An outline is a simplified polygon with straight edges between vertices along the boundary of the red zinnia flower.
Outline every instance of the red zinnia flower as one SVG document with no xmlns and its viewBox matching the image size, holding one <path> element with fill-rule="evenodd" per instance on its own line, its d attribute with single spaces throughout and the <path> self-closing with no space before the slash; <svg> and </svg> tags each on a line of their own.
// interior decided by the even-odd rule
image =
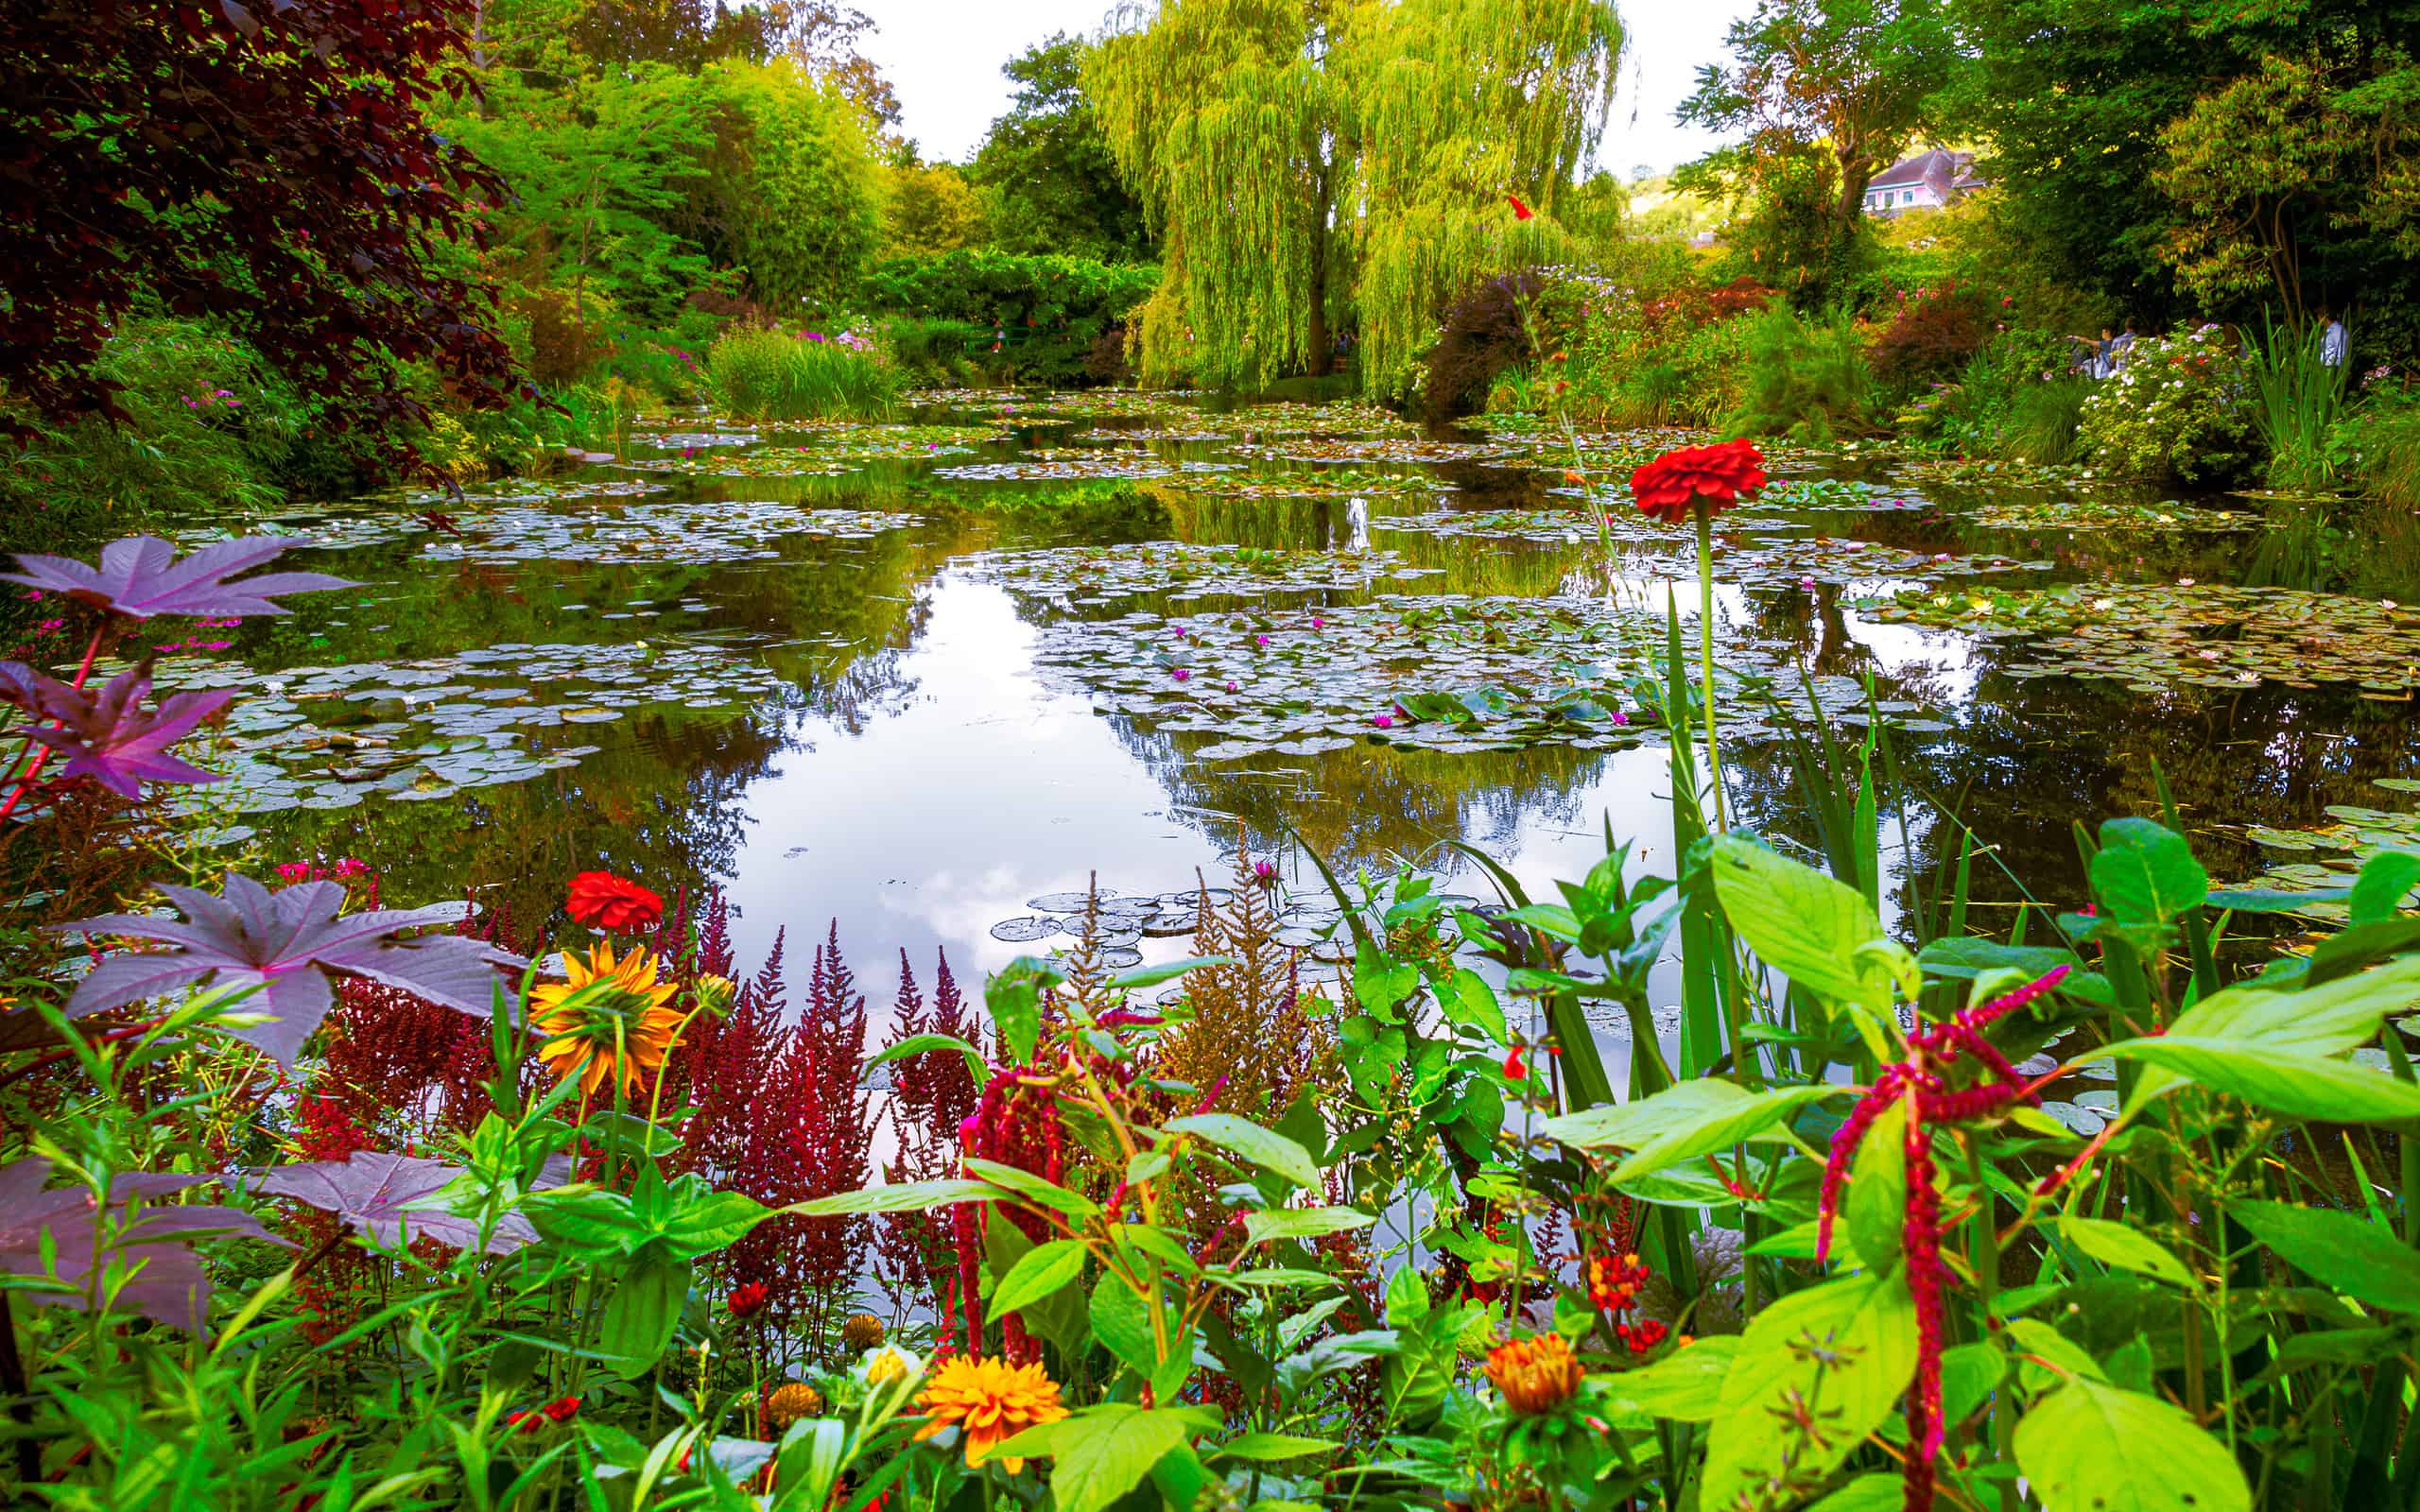
<svg viewBox="0 0 2420 1512">
<path fill-rule="evenodd" d="M 727 1299 L 727 1308 L 735 1317 L 745 1318 L 752 1316 L 762 1309 L 768 1300 L 768 1289 L 762 1282 L 750 1281 L 735 1289 Z"/>
<path fill-rule="evenodd" d="M 1525 221 L 1533 217 L 1534 213 L 1516 194 L 1508 194 L 1507 198 L 1517 220 Z"/>
<path fill-rule="evenodd" d="M 1703 447 L 1681 449 L 1666 454 L 1635 470 L 1631 482 L 1639 509 L 1666 524 L 1686 522 L 1702 498 L 1707 506 L 1716 514 L 1762 490 L 1768 482 L 1760 451 L 1745 439 Z"/>
<path fill-rule="evenodd" d="M 565 905 L 575 921 L 614 931 L 647 928 L 660 922 L 665 905 L 659 895 L 638 885 L 606 871 L 584 871 L 573 877 Z"/>
<path fill-rule="evenodd" d="M 567 1395 L 545 1405 L 543 1411 L 548 1420 L 559 1423 L 566 1420 L 577 1415 L 581 1405 L 581 1399 L 576 1395 Z"/>
</svg>

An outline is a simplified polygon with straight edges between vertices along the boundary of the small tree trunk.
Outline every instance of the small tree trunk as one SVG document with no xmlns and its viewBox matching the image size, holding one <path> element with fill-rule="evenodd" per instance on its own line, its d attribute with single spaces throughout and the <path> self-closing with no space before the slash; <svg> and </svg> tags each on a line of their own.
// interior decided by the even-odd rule
<svg viewBox="0 0 2420 1512">
<path fill-rule="evenodd" d="M 1329 350 L 1331 338 L 1325 310 L 1327 293 L 1330 232 L 1331 165 L 1323 161 L 1319 176 L 1312 240 L 1312 262 L 1310 279 L 1310 304 L 1307 326 L 1305 370 L 1313 375 L 1328 371 L 1333 361 Z"/>
</svg>

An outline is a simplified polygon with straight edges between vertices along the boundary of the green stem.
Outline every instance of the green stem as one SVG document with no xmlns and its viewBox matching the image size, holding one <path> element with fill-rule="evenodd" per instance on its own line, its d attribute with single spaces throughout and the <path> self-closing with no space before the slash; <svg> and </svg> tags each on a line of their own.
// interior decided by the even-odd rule
<svg viewBox="0 0 2420 1512">
<path fill-rule="evenodd" d="M 1694 507 L 1701 596 L 1701 692 L 1712 813 L 1717 833 L 1728 833 L 1718 743 L 1713 649 L 1715 612 L 1713 586 L 1712 509 L 1702 496 Z"/>
</svg>

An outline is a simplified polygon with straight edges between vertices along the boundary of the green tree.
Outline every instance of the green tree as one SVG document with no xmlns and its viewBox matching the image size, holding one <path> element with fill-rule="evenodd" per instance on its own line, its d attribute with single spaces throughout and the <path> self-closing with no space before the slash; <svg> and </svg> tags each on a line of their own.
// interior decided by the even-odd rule
<svg viewBox="0 0 2420 1512">
<path fill-rule="evenodd" d="M 1612 6 L 1582 0 L 1164 0 L 1087 55 L 1084 75 L 1116 161 L 1161 232 L 1166 277 L 1143 315 L 1141 334 L 1147 377 L 1192 373 L 1214 384 L 1252 383 L 1328 365 L 1331 317 L 1351 320 L 1362 335 L 1364 382 L 1382 392 L 1402 385 L 1445 302 L 1481 276 L 1563 254 L 1570 241 L 1552 218 L 1602 130 L 1623 35 Z M 1513 195 L 1538 214 L 1525 220 L 1506 201 Z"/>
<path fill-rule="evenodd" d="M 707 270 L 701 248 L 670 227 L 696 188 L 713 132 L 711 98 L 697 81 L 664 64 L 639 63 L 549 90 L 528 87 L 510 69 L 490 74 L 476 109 L 463 108 L 448 129 L 473 151 L 506 175 L 514 198 L 499 211 L 498 241 L 520 283 L 567 290 L 576 326 L 590 325 L 593 290 L 614 306 L 651 321 L 666 318 Z"/>
<path fill-rule="evenodd" d="M 2420 91 L 2410 44 L 2420 33 L 2420 0 L 2315 0 L 2294 5 L 2220 6 L 2171 0 L 1957 0 L 1961 39 L 1972 60 L 1956 91 L 1955 123 L 1987 144 L 1983 171 L 1996 184 L 2013 230 L 2055 276 L 2112 296 L 2155 320 L 2190 313 L 2246 317 L 2296 284 L 2307 297 L 2361 305 L 2368 332 L 2393 350 L 2420 343 L 2420 272 L 2412 265 L 2420 178 L 2412 148 Z"/>
<path fill-rule="evenodd" d="M 1121 180 L 1081 76 L 1083 43 L 1059 32 L 1003 65 L 1002 73 L 1016 84 L 1009 111 L 995 120 L 970 170 L 986 201 L 993 244 L 1004 250 L 1024 255 L 1056 253 L 1111 262 L 1148 261 L 1153 249 L 1141 204 Z"/>
<path fill-rule="evenodd" d="M 1703 160 L 1690 179 L 1698 185 L 1718 178 L 1747 193 L 1754 206 L 1748 235 L 1786 276 L 1758 267 L 1769 283 L 1795 282 L 1802 294 L 1819 298 L 1836 284 L 1863 224 L 1862 198 L 1874 174 L 1890 165 L 1934 121 L 1955 54 L 1949 25 L 1937 0 L 1761 0 L 1754 12 L 1729 29 L 1730 63 L 1702 67 L 1697 92 L 1676 112 L 1679 121 L 1745 139 Z"/>
<path fill-rule="evenodd" d="M 879 246 L 882 184 L 863 114 L 837 87 L 816 77 L 790 57 L 761 63 L 729 59 L 710 71 L 742 128 L 735 151 L 740 165 L 717 175 L 714 191 L 734 256 L 756 299 L 787 311 L 802 305 L 825 308 L 851 296 Z"/>
<path fill-rule="evenodd" d="M 897 166 L 886 170 L 883 256 L 936 255 L 981 241 L 986 222 L 981 199 L 962 170 L 952 164 Z"/>
</svg>

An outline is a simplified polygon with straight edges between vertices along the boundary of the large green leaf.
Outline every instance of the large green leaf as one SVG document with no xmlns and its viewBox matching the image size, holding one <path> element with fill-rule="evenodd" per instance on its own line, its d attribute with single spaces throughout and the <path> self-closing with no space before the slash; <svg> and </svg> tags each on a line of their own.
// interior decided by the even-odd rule
<svg viewBox="0 0 2420 1512">
<path fill-rule="evenodd" d="M 2359 925 L 2395 918 L 2415 884 L 2420 884 L 2420 852 L 2403 848 L 2380 848 L 2365 860 L 2347 898 L 2351 923 Z"/>
<path fill-rule="evenodd" d="M 1807 1508 L 1806 1512 L 1895 1512 L 1904 1505 L 1906 1494 L 1902 1476 L 1894 1473 L 1871 1473 L 1858 1477 Z"/>
<path fill-rule="evenodd" d="M 2106 820 L 2100 830 L 2100 849 L 2090 863 L 2089 873 L 2095 892 L 2109 906 L 2112 916 L 2121 923 L 2167 922 L 2205 902 L 2209 879 L 2183 836 L 2154 821 L 2135 816 Z"/>
<path fill-rule="evenodd" d="M 2017 1463 L 2047 1512 L 2249 1512 L 2251 1492 L 2233 1456 L 2182 1410 L 2158 1399 L 2079 1377 L 2040 1400 L 2016 1425 L 2014 1447 Z"/>
<path fill-rule="evenodd" d="M 1645 1368 L 1622 1372 L 1606 1379 L 1608 1401 L 1657 1418 L 1675 1421 L 1708 1422 L 1720 1411 L 1725 1380 L 1741 1341 L 1737 1336 L 1719 1335 L 1703 1338 Z"/>
<path fill-rule="evenodd" d="M 693 1272 L 687 1262 L 648 1261 L 619 1270 L 606 1286 L 598 1343 L 599 1351 L 613 1359 L 616 1372 L 628 1381 L 651 1368 L 669 1344 L 685 1301 Z"/>
<path fill-rule="evenodd" d="M 1887 939 L 1877 916 L 1857 890 L 1742 836 L 1729 835 L 1715 840 L 1711 861 L 1718 900 L 1732 925 L 1762 959 L 1786 974 L 1793 982 L 1831 1003 L 1860 1003 L 1880 1013 L 1892 1001 L 1891 973 L 1876 963 L 1858 960 L 1859 951 Z"/>
<path fill-rule="evenodd" d="M 969 1201 L 996 1200 L 1006 1195 L 1000 1189 L 981 1180 L 944 1179 L 872 1187 L 806 1200 L 778 1211 L 808 1216 L 832 1216 L 901 1211 L 923 1211 Z"/>
<path fill-rule="evenodd" d="M 998 1280 L 988 1302 L 994 1314 L 1014 1312 L 1052 1297 L 1082 1274 L 1087 1251 L 1082 1244 L 1074 1240 L 1052 1240 L 1026 1251 Z"/>
<path fill-rule="evenodd" d="M 1841 1463 L 1887 1419 L 1914 1373 L 1919 1349 L 1915 1311 L 1901 1271 L 1840 1280 L 1789 1295 L 1768 1307 L 1747 1329 L 1725 1378 L 1719 1415 L 1713 1419 L 1699 1504 L 1711 1507 L 1757 1501 L 1785 1475 L 1795 1485 L 1824 1475 Z M 1827 1414 L 1819 1433 L 1805 1435 L 1788 1426 L 1795 1403 L 1819 1402 Z"/>
<path fill-rule="evenodd" d="M 1681 1135 L 1735 1113 L 1755 1096 L 1735 1083 L 1718 1078 L 1699 1077 L 1679 1082 L 1649 1097 L 1582 1109 L 1547 1119 L 1541 1126 L 1546 1134 L 1577 1148 L 1592 1150 L 1642 1150 L 1668 1137 Z"/>
<path fill-rule="evenodd" d="M 1893 1269 L 1902 1262 L 1907 1203 L 1906 1148 L 1907 1125 L 1905 1102 L 1893 1102 L 1867 1132 L 1855 1155 L 1843 1217 L 1852 1250 L 1866 1268 L 1876 1273 Z"/>
<path fill-rule="evenodd" d="M 1084 1194 L 1056 1184 L 1034 1173 L 999 1162 L 969 1157 L 962 1161 L 967 1174 L 1029 1199 L 1031 1205 L 1080 1217 L 1099 1212 L 1099 1205 Z"/>
<path fill-rule="evenodd" d="M 1063 979 L 1049 962 L 1037 957 L 1020 956 L 985 983 L 986 1006 L 1014 1063 L 1021 1065 L 1031 1061 L 1039 1040 L 1043 997 Z"/>
<path fill-rule="evenodd" d="M 2349 1213 L 2268 1201 L 2229 1202 L 2226 1211 L 2269 1248 L 2313 1278 L 2366 1304 L 2405 1313 L 2420 1313 L 2420 1257 L 2390 1229 Z"/>
<path fill-rule="evenodd" d="M 2193 1279 L 2185 1265 L 2169 1248 L 2131 1226 L 2114 1221 L 2079 1216 L 2065 1216 L 2057 1221 L 2062 1235 L 2081 1251 L 2106 1265 L 2150 1277 L 2180 1286 L 2191 1287 Z"/>
<path fill-rule="evenodd" d="M 1193 1135 L 1303 1187 L 1315 1188 L 1321 1184 L 1320 1169 L 1301 1144 L 1250 1121 L 1230 1114 L 1207 1113 L 1173 1118 L 1162 1125 L 1165 1132 Z"/>
<path fill-rule="evenodd" d="M 1201 1413 L 1183 1409 L 1147 1409 L 1128 1402 L 1106 1402 L 1090 1407 L 1058 1422 L 1028 1430 L 994 1447 L 986 1458 L 1052 1456 L 1051 1491 L 1058 1512 L 1100 1512 L 1141 1484 L 1161 1458 L 1204 1429 Z"/>
<path fill-rule="evenodd" d="M 1245 1218 L 1246 1239 L 1248 1246 L 1272 1239 L 1306 1239 L 1373 1227 L 1376 1220 L 1373 1215 L 1349 1207 L 1323 1207 L 1320 1208 L 1263 1210 L 1248 1213 Z"/>
<path fill-rule="evenodd" d="M 2336 978 L 2313 988 L 2286 992 L 2246 984 L 2213 993 L 2178 1016 L 2169 1033 L 2192 1039 L 2240 1041 L 2284 1052 L 2322 1056 L 2337 1054 L 2369 1042 L 2377 1036 L 2387 1014 L 2404 1009 L 2420 998 L 2420 956 L 2402 958 L 2365 972 Z"/>
<path fill-rule="evenodd" d="M 2141 1060 L 2211 1089 L 2291 1117 L 2339 1123 L 2374 1123 L 2420 1118 L 2420 1088 L 2344 1061 L 2306 1054 L 2290 1054 L 2236 1040 L 2203 1040 L 2172 1034 L 2159 1038 L 2121 1041 L 2105 1050 L 2111 1057 Z"/>
<path fill-rule="evenodd" d="M 1478 1029 L 1495 1044 L 1507 1043 L 1510 1036 L 1503 1009 L 1486 980 L 1468 969 L 1456 968 L 1438 992 L 1439 1006 L 1449 1022 Z"/>
<path fill-rule="evenodd" d="M 1847 1092 L 1849 1089 L 1836 1085 L 1821 1085 L 1773 1088 L 1754 1092 L 1741 1091 L 1737 1100 L 1686 1126 L 1670 1129 L 1656 1136 L 1626 1159 L 1613 1173 L 1617 1183 L 1753 1140 L 1776 1137 L 1773 1126 L 1784 1124 L 1801 1108 L 1816 1101 Z"/>
</svg>

